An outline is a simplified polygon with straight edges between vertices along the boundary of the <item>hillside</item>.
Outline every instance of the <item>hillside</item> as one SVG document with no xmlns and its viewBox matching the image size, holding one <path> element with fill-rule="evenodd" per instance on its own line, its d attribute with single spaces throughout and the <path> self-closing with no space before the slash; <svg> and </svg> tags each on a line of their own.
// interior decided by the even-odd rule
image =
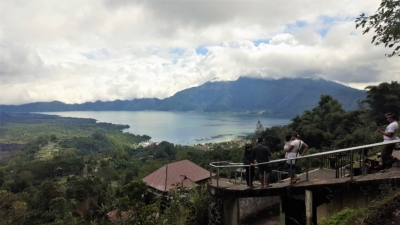
<svg viewBox="0 0 400 225">
<path fill-rule="evenodd" d="M 149 110 L 172 111 L 193 111 L 216 112 L 237 112 L 262 113 L 274 116 L 281 116 L 290 117 L 301 113 L 305 110 L 310 109 L 316 106 L 319 100 L 320 95 L 327 94 L 332 96 L 343 104 L 344 110 L 352 110 L 357 109 L 357 101 L 365 99 L 365 91 L 354 89 L 334 82 L 321 79 L 309 79 L 305 78 L 270 80 L 246 78 L 242 77 L 235 81 L 208 82 L 199 86 L 183 90 L 168 98 L 162 100 L 154 98 L 137 99 L 121 101 L 120 100 L 105 102 L 98 101 L 93 103 L 73 104 L 65 104 L 59 101 L 49 102 L 40 102 L 21 105 L 17 106 L 9 105 L 0 105 L 1 111 L 10 112 L 29 112 L 62 111 L 85 111 L 89 110 L 98 111 L 115 111 L 124 110 L 128 111 Z"/>
</svg>

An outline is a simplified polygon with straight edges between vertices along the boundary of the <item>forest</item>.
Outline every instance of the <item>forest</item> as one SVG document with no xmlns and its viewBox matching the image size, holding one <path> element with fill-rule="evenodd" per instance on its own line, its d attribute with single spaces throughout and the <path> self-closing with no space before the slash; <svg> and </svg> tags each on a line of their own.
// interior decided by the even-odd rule
<svg viewBox="0 0 400 225">
<path fill-rule="evenodd" d="M 0 112 L 0 145 L 2 149 L 0 157 L 0 219 L 0 224 L 146 224 L 208 224 L 208 200 L 206 187 L 182 191 L 171 191 L 165 196 L 155 195 L 141 179 L 166 164 L 175 161 L 187 159 L 206 169 L 211 161 L 221 161 L 242 162 L 243 146 L 229 146 L 222 143 L 216 143 L 211 151 L 198 150 L 195 146 L 187 146 L 175 145 L 166 141 L 144 147 L 139 144 L 150 139 L 150 136 L 122 132 L 128 125 L 118 125 L 107 123 L 98 123 L 92 119 L 69 118 L 31 113 L 14 113 Z M 266 128 L 255 120 L 255 133 L 247 137 L 247 142 L 255 145 L 256 137 L 264 137 L 273 154 L 272 159 L 284 158 L 283 148 L 285 135 L 294 131 L 298 132 L 303 140 L 310 146 L 309 154 L 336 149 L 374 143 L 382 141 L 382 136 L 376 132 L 377 127 L 384 128 L 387 124 L 384 114 L 388 112 L 400 113 L 400 83 L 392 81 L 391 83 L 384 83 L 366 88 L 367 96 L 365 100 L 358 102 L 359 109 L 351 111 L 344 110 L 341 103 L 329 95 L 321 95 L 318 105 L 292 118 L 291 123 L 285 126 Z M 115 212 L 113 217 L 106 217 L 109 212 Z"/>
</svg>

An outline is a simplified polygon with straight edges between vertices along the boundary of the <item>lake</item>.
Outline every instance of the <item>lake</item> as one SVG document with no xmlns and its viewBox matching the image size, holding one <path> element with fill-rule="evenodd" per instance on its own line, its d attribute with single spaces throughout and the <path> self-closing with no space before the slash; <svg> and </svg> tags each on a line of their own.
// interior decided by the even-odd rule
<svg viewBox="0 0 400 225">
<path fill-rule="evenodd" d="M 63 117 L 90 118 L 96 119 L 99 122 L 106 122 L 116 124 L 126 124 L 131 127 L 123 131 L 135 134 L 148 135 L 152 137 L 151 141 L 156 142 L 167 141 L 175 144 L 186 145 L 191 145 L 204 143 L 228 141 L 238 137 L 247 135 L 255 131 L 258 119 L 265 128 L 273 126 L 285 125 L 289 123 L 291 119 L 271 118 L 258 115 L 212 114 L 214 113 L 188 112 L 143 111 L 69 111 L 67 112 L 46 112 L 42 114 L 59 115 Z"/>
</svg>

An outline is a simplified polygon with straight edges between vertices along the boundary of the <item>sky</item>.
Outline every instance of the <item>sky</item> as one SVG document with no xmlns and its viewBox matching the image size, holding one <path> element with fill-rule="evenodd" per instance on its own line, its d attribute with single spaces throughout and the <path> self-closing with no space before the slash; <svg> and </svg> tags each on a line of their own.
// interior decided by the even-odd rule
<svg viewBox="0 0 400 225">
<path fill-rule="evenodd" d="M 201 85 L 209 81 L 231 81 L 243 77 L 271 79 L 302 77 L 331 80 L 354 88 L 363 89 L 369 85 L 400 80 L 400 57 L 387 58 L 385 54 L 391 53 L 391 49 L 371 44 L 373 33 L 362 34 L 362 29 L 356 29 L 355 19 L 362 13 L 370 15 L 378 9 L 380 0 L 338 0 L 332 1 L 310 0 L 170 0 L 125 1 L 111 0 L 48 0 L 0 0 L 0 104 L 16 105 L 34 102 L 47 102 L 56 100 L 71 104 L 97 101 L 130 100 L 137 98 L 167 98 L 184 89 Z"/>
</svg>

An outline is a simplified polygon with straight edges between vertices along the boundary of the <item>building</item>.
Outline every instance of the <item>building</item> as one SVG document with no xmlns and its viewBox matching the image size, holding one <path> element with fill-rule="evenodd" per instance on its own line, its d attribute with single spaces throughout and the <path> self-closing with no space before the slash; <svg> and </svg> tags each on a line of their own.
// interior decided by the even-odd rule
<svg viewBox="0 0 400 225">
<path fill-rule="evenodd" d="M 147 185 L 154 189 L 156 193 L 164 193 L 174 188 L 174 185 L 179 184 L 186 188 L 192 188 L 202 184 L 206 183 L 210 177 L 210 172 L 188 160 L 183 160 L 181 161 L 175 162 L 165 165 L 159 169 L 142 179 Z"/>
</svg>

